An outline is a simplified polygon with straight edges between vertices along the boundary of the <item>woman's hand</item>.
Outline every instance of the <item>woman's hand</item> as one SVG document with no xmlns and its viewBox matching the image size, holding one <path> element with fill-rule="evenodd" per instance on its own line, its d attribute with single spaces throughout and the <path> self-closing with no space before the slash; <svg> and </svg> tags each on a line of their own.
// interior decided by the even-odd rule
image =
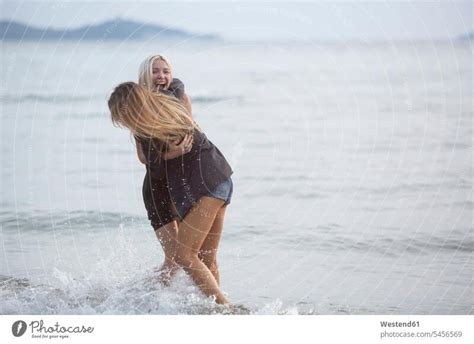
<svg viewBox="0 0 474 344">
<path fill-rule="evenodd" d="M 192 135 L 187 134 L 184 138 L 179 144 L 174 144 L 172 143 L 168 144 L 168 150 L 163 154 L 163 158 L 164 160 L 168 160 L 173 159 L 188 153 L 191 149 L 193 144 L 193 135 Z"/>
</svg>

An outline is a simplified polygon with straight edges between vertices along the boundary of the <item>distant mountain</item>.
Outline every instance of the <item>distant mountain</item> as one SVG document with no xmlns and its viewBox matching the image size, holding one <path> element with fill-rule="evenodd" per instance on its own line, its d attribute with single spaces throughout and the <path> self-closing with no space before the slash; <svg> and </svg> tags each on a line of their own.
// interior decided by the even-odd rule
<svg viewBox="0 0 474 344">
<path fill-rule="evenodd" d="M 92 24 L 73 29 L 55 29 L 35 27 L 28 26 L 18 22 L 12 21 L 0 21 L 0 40 L 94 40 L 103 41 L 114 40 L 128 40 L 161 39 L 170 40 L 191 38 L 194 40 L 216 40 L 220 38 L 214 34 L 199 35 L 163 26 L 151 24 L 148 24 L 117 18 L 97 24 Z"/>
<path fill-rule="evenodd" d="M 474 40 L 474 31 L 470 31 L 472 32 L 469 32 L 465 34 L 458 36 L 458 39 L 463 40 L 467 40 L 471 41 Z"/>
</svg>

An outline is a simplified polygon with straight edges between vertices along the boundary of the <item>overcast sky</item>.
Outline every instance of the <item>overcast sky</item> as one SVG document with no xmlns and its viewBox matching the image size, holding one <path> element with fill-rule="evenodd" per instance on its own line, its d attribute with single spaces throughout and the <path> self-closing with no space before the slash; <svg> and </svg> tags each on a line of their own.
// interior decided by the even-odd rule
<svg viewBox="0 0 474 344">
<path fill-rule="evenodd" d="M 177 28 L 196 33 L 216 33 L 227 39 L 248 40 L 271 40 L 320 39 L 324 40 L 365 39 L 371 40 L 426 39 L 433 40 L 448 39 L 473 30 L 473 8 L 472 1 L 454 1 L 450 0 L 426 1 L 390 1 L 386 0 L 364 1 L 324 1 L 286 2 L 254 1 L 250 2 L 228 1 L 201 2 L 196 1 L 115 1 L 2 1 L 1 6 L 1 19 L 11 19 L 38 26 L 63 27 L 71 28 L 90 23 L 96 23 L 119 16 L 125 18 Z"/>
</svg>

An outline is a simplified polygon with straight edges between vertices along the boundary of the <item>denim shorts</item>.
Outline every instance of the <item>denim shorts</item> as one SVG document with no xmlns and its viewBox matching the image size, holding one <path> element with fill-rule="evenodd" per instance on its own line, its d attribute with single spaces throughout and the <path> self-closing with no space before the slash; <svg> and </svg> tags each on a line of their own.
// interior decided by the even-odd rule
<svg viewBox="0 0 474 344">
<path fill-rule="evenodd" d="M 208 196 L 219 199 L 225 201 L 225 205 L 231 204 L 230 203 L 233 192 L 233 183 L 231 178 L 229 177 L 227 180 L 217 186 L 217 188 L 213 191 L 208 193 Z"/>
<path fill-rule="evenodd" d="M 230 204 L 233 192 L 233 183 L 230 177 L 225 181 L 218 185 L 214 191 L 209 191 L 206 196 L 219 199 L 225 201 L 224 205 Z M 178 214 L 178 216 L 182 221 L 192 206 L 191 204 L 188 205 L 184 204 L 181 206 L 176 206 L 176 210 Z"/>
</svg>

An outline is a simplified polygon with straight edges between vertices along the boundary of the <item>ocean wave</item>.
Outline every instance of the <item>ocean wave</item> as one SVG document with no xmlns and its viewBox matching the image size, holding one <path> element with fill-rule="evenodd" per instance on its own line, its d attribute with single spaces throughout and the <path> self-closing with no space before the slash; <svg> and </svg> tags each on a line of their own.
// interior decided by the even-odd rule
<svg viewBox="0 0 474 344">
<path fill-rule="evenodd" d="M 265 315 L 276 314 L 280 315 L 295 314 L 317 314 L 314 308 L 307 305 L 284 306 L 280 299 L 276 299 L 258 307 L 239 304 L 232 308 L 216 304 L 213 298 L 204 296 L 184 272 L 179 272 L 169 287 L 162 286 L 157 280 L 155 272 L 151 271 L 123 282 L 98 284 L 90 280 L 77 279 L 62 271 L 55 269 L 49 283 L 35 283 L 27 279 L 0 275 L 0 314 L 23 314 L 44 315 L 65 314 L 90 315 L 105 314 L 109 315 L 128 314 L 158 314 L 177 315 L 181 314 L 194 315 L 237 315 L 252 314 Z"/>
<path fill-rule="evenodd" d="M 123 213 L 94 211 L 75 211 L 53 212 L 49 213 L 0 211 L 0 222 L 4 231 L 14 230 L 29 231 L 38 231 L 45 232 L 49 230 L 62 229 L 67 228 L 99 230 L 104 228 L 116 228 L 121 224 L 142 224 L 147 223 L 145 216 L 137 216 Z"/>
<path fill-rule="evenodd" d="M 189 282 L 185 276 L 180 276 L 170 288 L 161 287 L 159 283 L 153 280 L 153 276 L 149 275 L 119 283 L 99 283 L 86 279 L 77 279 L 66 273 L 56 269 L 50 279 L 50 284 L 34 283 L 26 279 L 4 276 L 0 277 L 0 294 L 2 301 L 0 305 L 0 314 L 212 314 L 218 312 L 212 299 L 207 298 L 200 294 L 199 290 Z"/>
<path fill-rule="evenodd" d="M 27 94 L 23 95 L 0 95 L 0 101 L 5 104 L 14 103 L 12 104 L 29 102 L 50 103 L 58 104 L 61 103 L 67 103 L 88 102 L 92 101 L 101 100 L 106 101 L 107 97 L 105 94 L 86 94 L 82 95 L 70 94 L 51 94 L 47 95 L 43 94 Z"/>
<path fill-rule="evenodd" d="M 456 234 L 455 238 L 444 237 L 428 234 L 411 237 L 392 238 L 388 237 L 365 237 L 362 239 L 357 239 L 348 235 L 338 234 L 336 230 L 332 234 L 324 233 L 301 236 L 293 236 L 284 240 L 279 237 L 279 242 L 283 242 L 285 246 L 289 246 L 293 249 L 299 249 L 310 250 L 355 252 L 379 255 L 390 257 L 399 257 L 407 255 L 432 255 L 436 253 L 463 253 L 472 254 L 474 251 L 474 239 L 466 234 Z"/>
<path fill-rule="evenodd" d="M 191 96 L 191 101 L 194 103 L 215 103 L 223 101 L 235 100 L 239 101 L 243 100 L 243 96 L 201 96 L 197 95 L 199 96 Z"/>
<path fill-rule="evenodd" d="M 87 102 L 101 100 L 105 102 L 107 98 L 107 94 L 84 94 L 80 95 L 76 94 L 41 94 L 29 93 L 22 95 L 0 95 L 0 102 L 7 104 L 12 104 L 29 102 L 50 103 L 58 104 L 63 103 L 70 103 Z M 243 101 L 243 96 L 214 96 L 198 95 L 191 97 L 192 102 L 201 104 L 222 102 L 223 101 Z"/>
</svg>

